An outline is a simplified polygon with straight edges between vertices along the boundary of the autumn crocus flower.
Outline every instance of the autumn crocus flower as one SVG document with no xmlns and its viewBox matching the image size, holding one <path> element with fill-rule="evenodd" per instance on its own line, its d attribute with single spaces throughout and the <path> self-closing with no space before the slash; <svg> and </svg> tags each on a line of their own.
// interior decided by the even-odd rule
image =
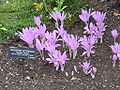
<svg viewBox="0 0 120 90">
<path fill-rule="evenodd" d="M 83 71 L 87 76 L 89 73 L 91 73 L 90 67 L 91 69 L 92 65 L 90 65 L 90 61 L 86 61 L 84 62 L 82 63 L 84 64 L 81 64 Z"/>
<path fill-rule="evenodd" d="M 87 22 L 89 19 L 91 15 L 90 10 L 91 12 L 90 8 L 89 11 L 85 10 L 82 9 L 82 13 L 83 14 L 79 15 L 79 17 L 83 22 L 87 23 Z"/>
<path fill-rule="evenodd" d="M 82 56 L 87 55 L 87 57 L 90 57 L 90 54 L 94 54 L 95 53 L 92 49 L 96 46 L 92 46 L 94 45 L 96 41 L 96 37 L 94 36 L 87 37 L 84 35 L 85 36 L 80 38 L 81 46 L 85 51 L 82 53 Z"/>
<path fill-rule="evenodd" d="M 116 54 L 115 53 L 112 57 L 113 63 L 113 67 L 115 67 L 116 61 L 118 58 Z"/>
<path fill-rule="evenodd" d="M 92 67 L 92 69 L 91 73 L 90 73 L 93 79 L 95 78 L 95 75 L 97 71 L 96 67 Z"/>
<path fill-rule="evenodd" d="M 61 14 L 60 12 L 56 10 L 55 12 L 51 12 L 53 13 L 49 15 L 57 22 L 57 21 L 59 18 L 62 24 L 64 23 L 64 18 L 65 20 L 66 16 L 63 11 Z"/>
<path fill-rule="evenodd" d="M 46 49 L 49 53 L 53 54 L 53 53 L 56 49 L 58 47 L 62 45 L 58 44 L 51 44 L 50 42 L 46 41 L 45 44 L 45 51 Z"/>
<path fill-rule="evenodd" d="M 57 11 L 53 11 L 52 14 L 49 15 L 56 21 L 58 20 L 61 15 L 61 13 L 60 12 L 56 10 Z"/>
<path fill-rule="evenodd" d="M 107 24 L 106 26 L 105 23 L 96 23 L 97 25 L 97 29 L 96 27 L 94 31 L 96 31 L 94 33 L 98 40 L 99 39 L 100 39 L 100 43 L 102 43 L 102 38 L 104 34 L 104 32 L 106 29 Z"/>
<path fill-rule="evenodd" d="M 91 35 L 92 35 L 96 32 L 94 30 L 97 28 L 91 21 L 89 27 L 86 26 L 84 29 L 87 30 L 83 32 Z"/>
<path fill-rule="evenodd" d="M 116 54 L 119 59 L 120 59 L 120 44 L 119 43 L 115 43 L 114 45 L 109 46 L 112 50 L 113 53 Z"/>
<path fill-rule="evenodd" d="M 39 52 L 43 60 L 44 60 L 44 52 L 43 51 L 45 47 L 45 41 L 43 37 L 41 40 L 41 42 L 37 37 L 36 41 L 36 45 L 35 43 L 36 48 Z"/>
<path fill-rule="evenodd" d="M 71 54 L 73 51 L 73 58 L 74 60 L 77 54 L 77 48 L 78 48 L 80 43 L 79 42 L 77 39 L 77 36 L 75 36 L 71 34 L 72 35 L 67 34 L 66 33 L 63 37 L 64 42 L 68 45 L 69 49 L 70 56 L 71 58 Z M 72 50 L 72 51 L 71 52 L 71 50 Z"/>
<path fill-rule="evenodd" d="M 45 46 L 44 47 L 45 43 L 44 45 L 45 42 L 43 38 L 41 41 L 38 39 L 36 39 L 36 44 L 35 45 L 36 47 L 39 52 L 43 50 Z"/>
<path fill-rule="evenodd" d="M 48 32 L 48 30 L 45 34 L 45 37 L 49 43 L 54 44 L 59 40 L 58 37 L 59 39 L 59 35 L 57 35 L 57 31 L 54 30 L 53 32 Z"/>
<path fill-rule="evenodd" d="M 64 71 L 65 64 L 66 60 L 70 60 L 67 58 L 66 51 L 62 54 L 59 50 L 56 50 L 52 53 L 54 54 L 49 54 L 49 57 L 51 58 L 46 58 L 47 61 L 49 61 L 49 63 L 53 63 L 56 67 L 56 70 L 60 69 L 58 68 L 61 67 L 61 71 Z"/>
<path fill-rule="evenodd" d="M 118 33 L 116 29 L 115 29 L 111 31 L 111 33 L 114 39 L 114 43 L 115 43 L 117 36 L 118 38 Z"/>
<path fill-rule="evenodd" d="M 34 22 L 38 27 L 42 24 L 41 23 L 40 17 L 37 16 L 36 18 L 34 15 Z"/>
<path fill-rule="evenodd" d="M 33 47 L 33 41 L 35 38 L 34 34 L 33 33 L 33 28 L 26 28 L 24 29 L 23 27 L 22 32 L 23 33 L 19 32 L 18 31 L 18 35 L 20 38 L 21 39 L 27 43 L 30 47 Z"/>
<path fill-rule="evenodd" d="M 102 23 L 104 20 L 106 15 L 107 14 L 102 12 L 96 11 L 95 11 L 91 13 L 92 17 L 94 18 L 97 23 Z"/>
</svg>

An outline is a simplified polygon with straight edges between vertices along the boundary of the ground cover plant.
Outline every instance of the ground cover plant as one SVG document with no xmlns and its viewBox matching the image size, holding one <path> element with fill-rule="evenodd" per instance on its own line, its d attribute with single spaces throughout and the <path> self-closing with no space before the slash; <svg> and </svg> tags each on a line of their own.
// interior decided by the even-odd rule
<svg viewBox="0 0 120 90">
<path fill-rule="evenodd" d="M 80 13 L 76 16 L 79 22 L 70 27 L 66 27 L 67 17 L 68 17 L 66 12 L 61 12 L 55 11 L 50 13 L 52 20 L 50 18 L 50 24 L 48 25 L 45 23 L 43 17 L 40 17 L 40 15 L 33 15 L 32 21 L 36 25 L 29 25 L 22 28 L 19 32 L 18 30 L 14 37 L 19 40 L 16 40 L 15 42 L 7 44 L 0 44 L 0 89 L 3 90 L 31 90 L 29 89 L 36 90 L 119 90 L 120 86 L 120 77 L 119 72 L 120 74 L 119 55 L 119 46 L 120 40 L 119 36 L 120 24 L 119 19 L 120 21 L 119 13 L 120 9 L 118 8 L 109 7 L 105 8 L 104 2 L 99 2 L 99 4 L 91 7 L 91 9 L 84 9 L 81 11 L 77 11 Z M 9 46 L 32 47 L 36 48 L 39 51 L 37 52 L 38 56 L 36 59 L 32 60 L 31 59 L 27 60 L 7 58 L 7 53 Z M 2 24 L 0 28 L 5 32 L 10 30 Z M 69 5 L 63 10 L 68 10 Z M 56 18 L 56 12 L 60 16 Z M 118 13 L 115 16 L 114 13 Z M 97 15 L 100 18 L 96 18 Z M 70 23 L 72 22 L 72 17 Z M 101 17 L 104 16 L 105 18 Z M 43 4 L 38 4 L 41 5 Z"/>
</svg>

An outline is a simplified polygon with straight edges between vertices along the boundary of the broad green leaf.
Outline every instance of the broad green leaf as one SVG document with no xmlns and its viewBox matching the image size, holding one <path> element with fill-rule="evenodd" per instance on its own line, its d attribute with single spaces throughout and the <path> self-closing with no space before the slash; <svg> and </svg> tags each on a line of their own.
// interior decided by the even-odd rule
<svg viewBox="0 0 120 90">
<path fill-rule="evenodd" d="M 3 27 L 4 28 L 0 28 L 0 30 L 5 31 L 7 32 L 8 30 L 7 29 Z"/>
</svg>

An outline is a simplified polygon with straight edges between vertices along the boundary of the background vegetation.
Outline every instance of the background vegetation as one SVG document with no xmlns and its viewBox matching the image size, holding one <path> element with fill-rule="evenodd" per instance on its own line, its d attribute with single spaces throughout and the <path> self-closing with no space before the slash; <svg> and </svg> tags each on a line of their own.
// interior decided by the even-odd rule
<svg viewBox="0 0 120 90">
<path fill-rule="evenodd" d="M 8 5 L 6 4 L 6 0 L 0 0 L 0 42 L 6 41 L 8 38 L 6 37 L 9 37 L 13 35 L 17 30 L 20 30 L 25 27 L 34 26 L 33 18 L 34 16 L 38 16 L 42 15 L 43 16 L 42 21 L 46 24 L 48 24 L 48 21 L 50 21 L 49 14 L 49 12 L 52 12 L 54 7 L 57 7 L 56 0 L 9 0 L 10 4 Z M 71 20 L 72 17 L 72 23 L 70 24 L 66 24 L 66 26 L 68 26 L 76 22 L 77 22 L 78 18 L 78 14 L 80 14 L 80 10 L 81 8 L 85 8 L 85 0 L 65 0 L 63 4 L 63 6 L 67 6 L 64 10 L 67 15 L 68 18 L 66 19 L 69 19 L 65 21 L 67 21 Z M 38 11 L 35 8 L 33 4 L 34 3 L 42 4 L 43 5 L 43 9 Z"/>
</svg>

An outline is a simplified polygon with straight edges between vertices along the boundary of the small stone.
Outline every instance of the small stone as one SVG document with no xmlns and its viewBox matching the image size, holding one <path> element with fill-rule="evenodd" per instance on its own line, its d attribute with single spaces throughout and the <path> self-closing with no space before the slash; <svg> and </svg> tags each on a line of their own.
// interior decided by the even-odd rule
<svg viewBox="0 0 120 90">
<path fill-rule="evenodd" d="M 28 76 L 25 78 L 28 80 L 30 80 L 30 77 Z"/>
<path fill-rule="evenodd" d="M 73 77 L 72 76 L 71 81 L 76 80 L 79 78 Z"/>
<path fill-rule="evenodd" d="M 103 88 L 107 87 L 105 86 L 107 85 L 103 85 Z"/>
<path fill-rule="evenodd" d="M 6 88 L 9 86 L 5 85 L 5 89 Z"/>
</svg>

